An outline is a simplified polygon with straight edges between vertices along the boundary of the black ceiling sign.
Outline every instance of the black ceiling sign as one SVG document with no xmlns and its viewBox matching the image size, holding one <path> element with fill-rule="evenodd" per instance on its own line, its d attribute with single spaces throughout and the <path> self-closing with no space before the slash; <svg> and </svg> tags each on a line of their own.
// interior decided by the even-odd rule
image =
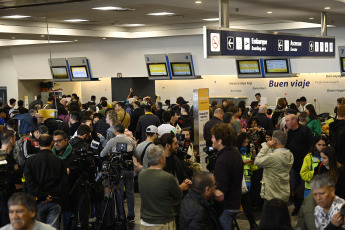
<svg viewBox="0 0 345 230">
<path fill-rule="evenodd" d="M 335 37 L 307 36 L 291 34 L 267 33 L 248 31 L 242 31 L 219 28 L 212 28 L 204 27 L 204 47 L 205 57 L 234 56 L 272 56 L 305 57 L 335 57 Z"/>
</svg>

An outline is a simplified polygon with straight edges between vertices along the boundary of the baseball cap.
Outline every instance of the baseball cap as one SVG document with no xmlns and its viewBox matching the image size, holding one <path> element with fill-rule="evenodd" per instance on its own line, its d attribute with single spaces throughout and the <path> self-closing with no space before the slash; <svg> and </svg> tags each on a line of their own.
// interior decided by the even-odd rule
<svg viewBox="0 0 345 230">
<path fill-rule="evenodd" d="M 153 125 L 151 125 L 146 128 L 146 133 L 158 133 L 158 128 L 155 126 Z"/>
</svg>

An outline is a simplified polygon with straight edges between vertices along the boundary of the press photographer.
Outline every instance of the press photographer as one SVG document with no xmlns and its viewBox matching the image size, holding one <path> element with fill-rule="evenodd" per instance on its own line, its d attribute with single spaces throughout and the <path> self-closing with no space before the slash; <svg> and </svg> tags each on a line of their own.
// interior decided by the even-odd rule
<svg viewBox="0 0 345 230">
<path fill-rule="evenodd" d="M 120 205 L 122 201 L 121 199 L 123 192 L 124 185 L 126 194 L 128 210 L 127 221 L 134 221 L 135 214 L 134 213 L 134 179 L 133 162 L 132 157 L 136 150 L 136 146 L 134 140 L 124 134 L 125 130 L 125 126 L 121 123 L 114 124 L 114 131 L 116 136 L 108 141 L 105 147 L 100 154 L 101 157 L 105 157 L 108 155 L 110 156 L 110 160 L 113 173 L 120 175 L 109 175 L 112 176 L 117 176 L 120 178 L 119 183 L 119 188 L 117 191 L 117 200 Z M 125 220 L 126 216 L 122 209 L 120 209 L 120 213 L 116 213 L 120 215 L 120 219 Z"/>
<path fill-rule="evenodd" d="M 0 151 L 0 195 L 1 201 L 0 205 L 1 209 L 1 215 L 0 226 L 2 226 L 9 223 L 7 201 L 12 194 L 16 191 L 16 188 L 21 188 L 21 179 L 23 171 L 18 165 L 14 159 L 11 152 L 15 144 L 15 135 L 14 131 L 10 130 L 6 130 L 1 133 L 0 137 L 2 145 Z"/>
</svg>

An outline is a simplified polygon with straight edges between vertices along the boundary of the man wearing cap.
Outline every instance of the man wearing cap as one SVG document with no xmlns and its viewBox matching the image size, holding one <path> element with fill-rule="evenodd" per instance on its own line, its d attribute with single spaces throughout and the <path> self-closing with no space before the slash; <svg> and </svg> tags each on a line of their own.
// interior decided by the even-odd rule
<svg viewBox="0 0 345 230">
<path fill-rule="evenodd" d="M 288 149 L 293 153 L 294 160 L 291 172 L 291 176 L 292 188 L 294 196 L 294 204 L 295 208 L 291 215 L 297 215 L 299 211 L 300 207 L 302 203 L 302 199 L 297 196 L 297 190 L 302 182 L 302 180 L 300 176 L 300 172 L 304 158 L 308 153 L 314 141 L 312 131 L 306 126 L 299 124 L 297 115 L 293 114 L 288 114 L 289 111 L 286 111 L 285 119 L 285 123 L 284 131 L 287 132 L 288 136 L 286 147 Z"/>
<path fill-rule="evenodd" d="M 146 140 L 140 143 L 137 147 L 135 156 L 142 165 L 143 167 L 143 169 L 145 169 L 149 167 L 148 164 L 147 152 L 148 152 L 150 148 L 154 146 L 153 142 L 158 136 L 158 129 L 156 126 L 152 125 L 151 125 L 146 128 L 146 136 L 147 136 Z"/>
<path fill-rule="evenodd" d="M 158 137 L 160 137 L 164 134 L 173 132 L 175 134 L 177 133 L 176 128 L 170 124 L 171 116 L 170 112 L 168 111 L 164 111 L 162 115 L 162 119 L 164 123 L 165 124 L 161 124 L 158 128 Z"/>
</svg>

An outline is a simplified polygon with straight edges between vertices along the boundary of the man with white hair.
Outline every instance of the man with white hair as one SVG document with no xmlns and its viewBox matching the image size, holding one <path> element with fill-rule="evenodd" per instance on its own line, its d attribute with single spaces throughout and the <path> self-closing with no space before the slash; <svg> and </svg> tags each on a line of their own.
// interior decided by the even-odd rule
<svg viewBox="0 0 345 230">
<path fill-rule="evenodd" d="M 315 221 L 316 229 L 319 230 L 341 229 L 345 229 L 344 223 L 344 219 L 340 212 L 341 207 L 345 204 L 345 200 L 335 195 L 335 187 L 334 183 L 328 174 L 317 174 L 310 183 L 310 187 L 311 187 L 314 198 L 317 205 L 315 208 Z"/>
<path fill-rule="evenodd" d="M 273 132 L 274 128 L 271 119 L 267 117 L 267 106 L 265 105 L 261 105 L 257 114 L 256 115 L 260 123 L 260 126 L 266 130 L 267 131 L 272 130 Z"/>
</svg>

